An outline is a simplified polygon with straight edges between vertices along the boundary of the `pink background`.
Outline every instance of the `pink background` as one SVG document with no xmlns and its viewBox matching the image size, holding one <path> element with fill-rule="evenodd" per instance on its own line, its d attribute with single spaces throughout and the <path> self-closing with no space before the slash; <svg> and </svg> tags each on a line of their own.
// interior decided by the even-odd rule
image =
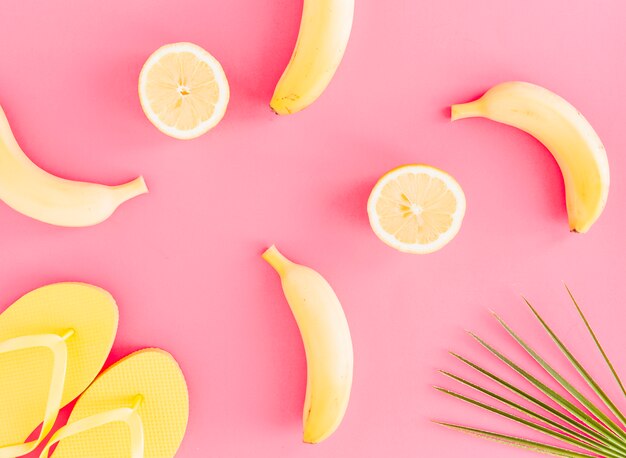
<svg viewBox="0 0 626 458">
<path fill-rule="evenodd" d="M 534 342 L 547 343 L 519 297 L 527 294 L 586 362 L 598 361 L 567 298 L 562 282 L 572 287 L 618 368 L 626 369 L 623 335 L 626 257 L 623 252 L 626 168 L 623 108 L 626 68 L 622 2 L 577 0 L 475 1 L 358 0 L 353 33 L 343 64 L 324 96 L 311 109 L 284 119 L 273 115 L 267 106 L 275 84 L 291 54 L 299 26 L 300 0 L 141 0 L 73 1 L 1 0 L 0 11 L 0 99 L 21 145 L 36 163 L 63 177 L 116 184 L 143 173 L 152 193 L 129 202 L 101 226 L 66 230 L 38 223 L 1 206 L 0 309 L 33 288 L 51 282 L 73 280 L 94 283 L 111 291 L 120 304 L 121 322 L 111 362 L 143 346 L 159 346 L 174 353 L 188 378 L 191 400 L 190 428 L 178 456 L 250 457 L 523 457 L 529 454 L 442 429 L 428 422 L 432 418 L 466 422 L 511 432 L 517 429 L 435 392 L 431 384 L 453 385 L 435 372 L 440 368 L 460 368 L 445 351 L 454 349 L 488 361 L 463 330 L 474 329 L 509 350 L 513 347 L 487 313 L 495 308 Z M 512 79 L 527 80 L 548 87 L 574 103 L 594 125 L 608 150 L 613 182 L 606 211 L 589 234 L 568 233 L 561 175 L 552 157 L 532 138 L 516 130 L 479 119 L 449 124 L 448 105 L 476 97 L 493 84 Z M 285 254 L 320 271 L 335 287 L 350 322 L 355 350 L 355 379 L 350 407 L 340 430 L 323 445 L 301 444 L 301 417 L 306 369 L 301 341 L 275 273 L 259 258 L 263 248 L 275 242 Z M 414 162 L 432 164 L 455 175 L 467 194 L 468 208 L 462 231 L 443 251 L 422 257 L 400 254 L 381 243 L 369 228 L 365 207 L 370 188 L 383 173 L 399 165 Z M 215 131 L 187 143 L 163 136 L 143 117 L 135 88 L 142 63 L 160 44 L 192 40 L 221 60 L 231 84 L 231 102 L 225 118 Z M 594 372 L 607 381 L 604 368 L 596 363 Z"/>
</svg>

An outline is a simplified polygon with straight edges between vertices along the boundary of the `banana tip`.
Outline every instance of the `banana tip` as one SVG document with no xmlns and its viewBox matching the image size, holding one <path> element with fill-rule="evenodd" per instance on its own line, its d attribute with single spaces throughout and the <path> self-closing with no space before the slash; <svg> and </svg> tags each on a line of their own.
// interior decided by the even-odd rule
<svg viewBox="0 0 626 458">
<path fill-rule="evenodd" d="M 269 105 L 271 110 L 274 114 L 278 116 L 279 115 L 281 114 L 271 105 L 273 104 L 271 104 Z"/>
<path fill-rule="evenodd" d="M 273 97 L 270 103 L 270 107 L 273 112 L 278 115 L 288 115 L 293 113 L 294 111 L 288 107 L 288 102 L 289 98 L 283 97 Z"/>
<path fill-rule="evenodd" d="M 573 233 L 578 234 L 582 234 L 587 233 L 591 225 L 575 225 L 571 224 L 570 227 L 570 232 Z"/>
<path fill-rule="evenodd" d="M 312 445 L 317 444 L 321 442 L 326 439 L 327 436 L 325 436 L 317 438 L 310 437 L 306 435 L 303 438 L 303 443 Z"/>
</svg>

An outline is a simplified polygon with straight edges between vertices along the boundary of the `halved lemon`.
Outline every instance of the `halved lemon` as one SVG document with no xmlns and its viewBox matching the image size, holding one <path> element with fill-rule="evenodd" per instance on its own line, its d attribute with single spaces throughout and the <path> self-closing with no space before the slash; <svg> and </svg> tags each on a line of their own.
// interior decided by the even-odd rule
<svg viewBox="0 0 626 458">
<path fill-rule="evenodd" d="M 214 57 L 201 47 L 191 43 L 182 42 L 163 46 L 151 55 L 142 68 L 139 79 L 139 96 L 144 113 L 153 124 L 164 133 L 177 139 L 190 139 L 198 137 L 217 125 L 224 115 L 228 104 L 230 93 L 228 82 L 221 65 Z"/>
<path fill-rule="evenodd" d="M 368 201 L 368 213 L 371 226 L 376 235 L 385 243 L 399 251 L 417 254 L 431 253 L 440 249 L 454 238 L 461 226 L 466 206 L 466 200 L 462 189 L 455 179 L 448 174 L 431 166 L 421 165 L 405 165 L 388 172 L 375 184 Z"/>
</svg>

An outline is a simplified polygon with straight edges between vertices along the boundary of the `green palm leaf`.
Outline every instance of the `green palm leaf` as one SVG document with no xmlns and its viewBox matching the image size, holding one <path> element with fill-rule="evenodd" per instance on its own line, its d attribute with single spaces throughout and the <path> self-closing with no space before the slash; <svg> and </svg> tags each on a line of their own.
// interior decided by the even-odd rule
<svg viewBox="0 0 626 458">
<path fill-rule="evenodd" d="M 496 319 L 520 347 L 525 350 L 560 387 L 559 391 L 551 388 L 479 337 L 471 333 L 474 339 L 500 361 L 549 399 L 549 404 L 458 354 L 451 353 L 459 360 L 476 371 L 481 375 L 507 389 L 509 393 L 531 404 L 530 408 L 507 396 L 502 396 L 473 382 L 446 371 L 440 371 L 453 380 L 505 406 L 507 411 L 448 389 L 436 387 L 438 391 L 536 431 L 562 444 L 555 446 L 509 435 L 443 422 L 435 422 L 447 427 L 477 436 L 555 456 L 568 457 L 591 457 L 626 458 L 626 417 L 617 406 L 530 303 L 526 302 L 533 314 L 565 358 L 599 399 L 593 400 L 582 394 L 575 384 L 562 375 L 498 316 L 494 314 Z M 624 395 L 626 390 L 620 378 L 571 292 L 567 290 L 588 331 Z M 518 411 L 521 415 L 515 414 L 507 410 Z M 568 400 L 569 395 L 574 401 Z"/>
<path fill-rule="evenodd" d="M 595 430 L 589 427 L 582 422 L 565 414 L 560 411 L 518 388 L 466 359 L 456 354 L 452 353 L 458 359 L 509 390 L 510 391 L 540 408 L 544 411 L 576 428 L 587 435 L 592 437 L 603 443 L 604 437 Z M 548 396 L 567 410 L 566 406 L 560 403 L 558 394 L 548 389 Z M 557 398 L 550 397 L 550 393 L 554 393 Z M 590 417 L 589 421 L 594 421 Z M 566 402 L 569 401 L 562 399 Z"/>
<path fill-rule="evenodd" d="M 570 297 L 586 327 L 588 331 L 593 339 L 605 362 L 608 366 L 614 378 L 618 384 L 621 390 L 626 398 L 626 389 L 623 384 L 621 379 L 617 373 L 614 367 L 610 361 L 605 351 L 601 345 L 595 333 L 592 329 L 589 323 L 577 302 L 573 296 L 569 288 L 566 286 L 567 291 Z"/>
<path fill-rule="evenodd" d="M 571 402 L 561 395 L 544 384 L 528 372 L 524 370 L 477 336 L 473 334 L 472 335 L 479 343 L 538 389 L 548 397 L 564 409 L 585 427 L 594 432 L 601 441 L 609 443 L 621 448 L 626 451 L 626 443 L 620 441 L 618 436 L 594 417 Z"/>
<path fill-rule="evenodd" d="M 489 439 L 498 442 L 550 455 L 571 458 L 598 458 L 598 455 L 591 455 L 577 452 L 563 448 L 554 446 L 516 437 L 463 426 L 440 422 L 435 422 L 443 426 L 461 431 L 475 436 Z"/>
<path fill-rule="evenodd" d="M 546 435 L 557 439 L 571 446 L 577 447 L 583 450 L 595 453 L 601 453 L 608 458 L 618 458 L 621 457 L 610 449 L 603 447 L 599 448 L 588 443 L 573 438 L 565 434 L 563 434 L 534 422 L 526 420 L 516 415 L 514 415 L 481 402 L 443 388 L 436 387 L 437 390 L 444 393 L 461 400 L 523 425 L 529 428 L 540 432 Z"/>
<path fill-rule="evenodd" d="M 539 429 L 539 425 L 535 424 L 528 424 L 520 419 L 508 417 L 511 419 L 552 436 L 559 438 L 566 436 L 562 441 L 579 446 L 587 451 L 602 452 L 614 458 L 619 451 L 605 446 L 597 441 L 532 410 L 507 399 L 462 378 L 447 372 L 442 372 L 447 376 L 488 396 L 513 409 L 523 413 L 529 417 L 533 418 L 553 429 L 546 432 L 544 428 Z M 435 387 L 438 390 L 447 394 L 483 408 L 487 410 L 491 410 L 495 413 L 499 413 L 477 401 L 470 399 L 446 389 Z"/>
</svg>

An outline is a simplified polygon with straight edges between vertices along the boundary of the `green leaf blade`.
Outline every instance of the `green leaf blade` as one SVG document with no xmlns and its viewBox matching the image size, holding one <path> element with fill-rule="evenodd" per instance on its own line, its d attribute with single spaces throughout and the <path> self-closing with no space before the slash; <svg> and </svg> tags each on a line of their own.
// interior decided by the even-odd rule
<svg viewBox="0 0 626 458">
<path fill-rule="evenodd" d="M 626 426 L 626 418 L 604 391 L 585 369 L 582 365 L 573 355 L 563 343 L 531 304 L 528 300 L 524 299 L 526 303 L 536 318 L 566 358 L 586 382 L 589 386 L 604 403 L 615 416 Z"/>
<path fill-rule="evenodd" d="M 622 458 L 621 456 L 609 450 L 601 449 L 548 428 L 532 422 L 497 408 L 455 392 L 444 388 L 435 387 L 436 390 L 453 397 L 510 420 L 523 425 L 531 429 L 553 438 L 560 440 L 560 441 L 586 451 L 593 453 L 602 453 L 605 458 Z"/>
<path fill-rule="evenodd" d="M 600 440 L 607 441 L 626 452 L 626 443 L 609 428 L 592 416 L 587 413 L 552 389 L 528 372 L 523 369 L 503 354 L 497 350 L 475 334 L 469 333 L 474 339 L 491 353 L 521 376 L 573 416 L 577 418 L 580 422 L 596 432 L 597 436 Z"/>
<path fill-rule="evenodd" d="M 612 431 L 615 436 L 619 436 L 622 440 L 626 440 L 626 433 L 609 417 L 591 401 L 578 390 L 522 339 L 498 316 L 494 315 L 496 319 L 511 336 L 547 373 L 590 412 Z"/>
<path fill-rule="evenodd" d="M 443 374 L 458 382 L 475 390 L 509 407 L 537 420 L 545 425 L 552 427 L 554 430 L 579 441 L 580 443 L 589 445 L 589 451 L 594 451 L 600 453 L 605 453 L 614 458 L 620 458 L 619 450 L 605 446 L 596 439 L 591 438 L 555 421 L 517 403 L 503 397 L 487 389 L 473 383 L 461 377 L 455 375 L 448 372 L 442 371 Z"/>
<path fill-rule="evenodd" d="M 598 458 L 601 456 L 587 454 L 530 440 L 519 438 L 513 436 L 501 434 L 479 429 L 441 422 L 434 422 L 442 426 L 464 432 L 468 434 L 492 440 L 497 442 L 515 446 L 520 448 L 554 456 L 569 458 Z"/>
<path fill-rule="evenodd" d="M 581 308 L 575 299 L 568 286 L 566 285 L 566 289 L 572 301 L 576 308 L 579 315 L 583 321 L 596 346 L 601 354 L 605 362 L 609 368 L 615 380 L 619 386 L 624 396 L 626 397 L 626 389 L 622 381 L 610 360 L 608 356 L 592 328 L 586 317 L 583 313 Z"/>
</svg>

